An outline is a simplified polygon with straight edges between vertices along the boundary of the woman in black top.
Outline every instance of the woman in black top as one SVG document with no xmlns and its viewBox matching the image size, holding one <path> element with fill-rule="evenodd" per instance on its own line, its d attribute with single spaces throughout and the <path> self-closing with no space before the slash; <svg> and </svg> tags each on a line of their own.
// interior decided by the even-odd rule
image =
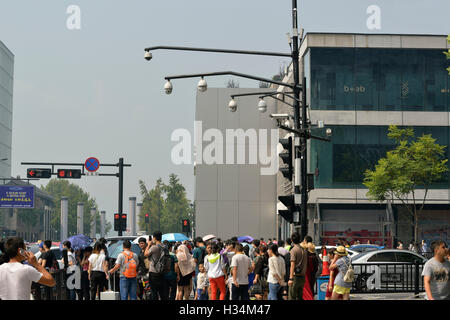
<svg viewBox="0 0 450 320">
<path fill-rule="evenodd" d="M 257 300 L 267 300 L 267 296 L 269 291 L 268 286 L 267 279 L 267 275 L 265 271 L 268 271 L 268 255 L 267 250 L 268 250 L 267 246 L 262 245 L 255 250 L 255 258 L 252 263 L 252 266 L 254 270 L 255 276 L 253 283 L 254 285 L 259 284 L 261 288 L 261 292 L 255 292 L 254 295 Z"/>
</svg>

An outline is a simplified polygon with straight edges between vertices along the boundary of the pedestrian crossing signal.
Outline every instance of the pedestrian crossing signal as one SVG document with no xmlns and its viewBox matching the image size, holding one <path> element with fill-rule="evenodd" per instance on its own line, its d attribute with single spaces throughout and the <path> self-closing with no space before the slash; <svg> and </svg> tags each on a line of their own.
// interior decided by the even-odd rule
<svg viewBox="0 0 450 320">
<path fill-rule="evenodd" d="M 190 228 L 190 223 L 189 219 L 183 219 L 182 222 L 182 232 L 186 232 L 185 233 L 189 232 Z"/>
<path fill-rule="evenodd" d="M 81 177 L 81 170 L 79 169 L 58 169 L 57 174 L 58 178 L 65 178 L 80 179 Z"/>
</svg>

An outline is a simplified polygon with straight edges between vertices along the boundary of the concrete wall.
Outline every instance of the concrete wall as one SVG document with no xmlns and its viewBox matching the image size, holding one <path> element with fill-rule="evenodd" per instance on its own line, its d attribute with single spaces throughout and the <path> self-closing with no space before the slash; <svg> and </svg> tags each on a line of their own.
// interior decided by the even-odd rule
<svg viewBox="0 0 450 320">
<path fill-rule="evenodd" d="M 249 235 L 256 238 L 262 237 L 267 238 L 276 236 L 276 175 L 261 175 L 260 169 L 267 166 L 260 164 L 258 156 L 256 164 L 249 164 L 249 152 L 259 152 L 258 144 L 250 143 L 247 139 L 245 143 L 246 153 L 246 164 L 221 164 L 195 163 L 195 172 L 196 236 L 203 236 L 211 233 L 223 239 L 227 239 L 233 236 L 240 236 Z M 275 111 L 275 104 L 267 98 L 268 109 L 266 113 L 261 113 L 257 110 L 258 96 L 236 97 L 238 108 L 236 112 L 229 112 L 228 105 L 231 94 L 259 91 L 263 92 L 274 91 L 270 89 L 208 88 L 207 92 L 199 92 L 197 96 L 196 113 L 196 121 L 202 121 L 202 127 L 203 135 L 207 129 L 218 129 L 224 137 L 223 158 L 225 163 L 226 155 L 226 145 L 232 145 L 231 141 L 226 140 L 226 129 L 268 129 L 267 144 L 270 144 L 270 129 L 275 128 L 274 121 L 268 116 Z M 202 141 L 203 153 L 211 142 Z M 236 141 L 234 146 L 235 160 L 237 152 Z M 194 148 L 199 151 L 198 144 Z"/>
</svg>

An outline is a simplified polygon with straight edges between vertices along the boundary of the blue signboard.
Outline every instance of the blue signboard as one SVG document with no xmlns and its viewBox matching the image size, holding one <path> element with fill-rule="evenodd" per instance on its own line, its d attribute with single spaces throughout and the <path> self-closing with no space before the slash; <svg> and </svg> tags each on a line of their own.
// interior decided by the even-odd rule
<svg viewBox="0 0 450 320">
<path fill-rule="evenodd" d="M 35 186 L 16 186 L 0 185 L 0 208 L 34 208 L 34 202 Z"/>
</svg>

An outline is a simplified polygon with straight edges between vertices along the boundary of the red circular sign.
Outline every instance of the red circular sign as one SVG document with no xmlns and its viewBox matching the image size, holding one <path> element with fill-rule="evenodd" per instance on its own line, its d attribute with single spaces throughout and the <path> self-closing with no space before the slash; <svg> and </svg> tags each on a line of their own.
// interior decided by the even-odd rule
<svg viewBox="0 0 450 320">
<path fill-rule="evenodd" d="M 91 172 L 95 172 L 99 169 L 100 165 L 99 161 L 98 159 L 94 157 L 89 157 L 85 162 L 85 167 L 87 171 Z"/>
</svg>

